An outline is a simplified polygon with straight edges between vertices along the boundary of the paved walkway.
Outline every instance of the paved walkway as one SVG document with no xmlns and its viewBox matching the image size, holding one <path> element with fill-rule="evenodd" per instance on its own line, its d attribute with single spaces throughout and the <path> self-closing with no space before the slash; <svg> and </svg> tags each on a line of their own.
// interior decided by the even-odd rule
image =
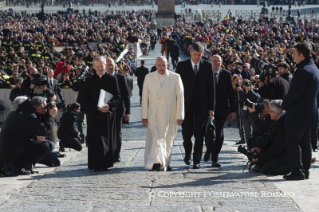
<svg viewBox="0 0 319 212">
<path fill-rule="evenodd" d="M 227 139 L 233 137 L 239 138 L 235 126 L 226 127 L 226 140 L 220 156 L 221 168 L 212 168 L 209 163 L 202 162 L 200 170 L 194 170 L 184 164 L 183 159 L 184 151 L 180 136 L 180 132 L 173 148 L 171 165 L 174 169 L 170 172 L 151 172 L 144 169 L 144 142 L 146 130 L 140 123 L 140 111 L 138 89 L 135 81 L 132 100 L 132 115 L 130 127 L 123 127 L 124 140 L 121 156 L 123 161 L 116 164 L 114 168 L 105 172 L 92 172 L 87 169 L 87 151 L 85 147 L 81 152 L 67 151 L 61 167 L 54 168 L 36 167 L 40 174 L 0 179 L 0 211 L 49 211 L 78 211 L 166 211 L 258 211 L 317 211 L 318 186 L 319 173 L 316 169 L 311 171 L 311 179 L 299 182 L 286 182 L 280 177 L 269 177 L 259 174 L 242 171 L 246 163 L 246 158 L 237 152 L 233 141 Z M 159 45 L 155 45 L 157 49 L 145 58 L 149 68 L 155 63 L 154 58 L 159 55 Z"/>
</svg>

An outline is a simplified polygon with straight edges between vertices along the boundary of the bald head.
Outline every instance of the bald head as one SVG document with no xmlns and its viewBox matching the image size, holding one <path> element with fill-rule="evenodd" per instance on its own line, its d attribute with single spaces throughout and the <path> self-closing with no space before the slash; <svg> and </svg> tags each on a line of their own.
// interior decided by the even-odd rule
<svg viewBox="0 0 319 212">
<path fill-rule="evenodd" d="M 160 56 L 161 57 L 157 57 L 156 61 L 156 65 L 155 65 L 159 74 L 163 74 L 161 75 L 165 74 L 165 73 L 167 69 L 167 61 L 166 57 Z"/>
</svg>

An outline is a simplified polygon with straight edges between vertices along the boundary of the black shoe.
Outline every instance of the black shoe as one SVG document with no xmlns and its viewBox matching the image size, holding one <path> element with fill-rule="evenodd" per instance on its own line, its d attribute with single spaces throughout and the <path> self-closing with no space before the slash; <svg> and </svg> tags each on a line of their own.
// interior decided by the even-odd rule
<svg viewBox="0 0 319 212">
<path fill-rule="evenodd" d="M 121 162 L 121 160 L 120 156 L 116 158 L 118 159 L 115 160 L 115 162 Z"/>
<path fill-rule="evenodd" d="M 209 161 L 211 157 L 211 153 L 207 151 L 206 152 L 203 159 L 204 159 L 205 162 L 208 162 Z"/>
<path fill-rule="evenodd" d="M 169 166 L 168 166 L 166 171 L 172 171 L 172 168 Z"/>
<path fill-rule="evenodd" d="M 304 180 L 305 178 L 305 176 L 303 172 L 299 171 L 295 172 L 293 172 L 289 175 L 286 175 L 282 178 L 285 178 L 287 180 Z M 309 175 L 308 173 L 308 177 L 309 179 Z"/>
<path fill-rule="evenodd" d="M 236 142 L 236 145 L 245 144 L 245 141 L 239 140 L 241 141 Z"/>
<path fill-rule="evenodd" d="M 217 162 L 212 162 L 212 167 L 221 167 L 221 164 Z"/>
<path fill-rule="evenodd" d="M 185 154 L 184 161 L 186 165 L 190 165 L 190 160 L 191 158 L 190 154 Z"/>
<path fill-rule="evenodd" d="M 153 164 L 152 171 L 160 171 L 161 169 L 161 165 L 157 163 L 155 164 Z"/>
<path fill-rule="evenodd" d="M 31 173 L 32 172 L 23 168 L 21 169 L 17 169 L 15 170 L 15 174 L 20 175 L 30 175 Z"/>
<path fill-rule="evenodd" d="M 62 141 L 60 141 L 59 144 L 60 148 L 59 149 L 60 152 L 65 152 L 65 143 Z"/>
<path fill-rule="evenodd" d="M 200 164 L 194 164 L 193 167 L 193 169 L 200 169 Z"/>
<path fill-rule="evenodd" d="M 318 152 L 319 150 L 318 148 L 315 148 L 314 150 L 313 148 L 313 152 Z"/>
<path fill-rule="evenodd" d="M 251 170 L 257 173 L 260 173 L 260 167 L 257 165 Z"/>
</svg>

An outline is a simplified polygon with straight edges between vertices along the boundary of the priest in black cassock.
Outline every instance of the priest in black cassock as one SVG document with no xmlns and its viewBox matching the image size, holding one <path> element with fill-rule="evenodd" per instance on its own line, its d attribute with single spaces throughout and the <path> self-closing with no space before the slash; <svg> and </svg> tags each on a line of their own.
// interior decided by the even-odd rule
<svg viewBox="0 0 319 212">
<path fill-rule="evenodd" d="M 86 79 L 85 86 L 86 89 L 85 94 L 85 100 L 87 111 L 87 126 L 88 148 L 88 168 L 97 171 L 107 170 L 108 168 L 113 166 L 114 151 L 116 146 L 115 131 L 115 109 L 120 104 L 121 98 L 118 83 L 116 77 L 106 73 L 106 60 L 104 56 L 100 56 L 93 59 L 93 65 L 96 71 L 96 74 Z M 102 108 L 98 108 L 98 104 L 100 89 L 103 89 L 113 95 L 113 98 L 106 104 Z"/>
</svg>

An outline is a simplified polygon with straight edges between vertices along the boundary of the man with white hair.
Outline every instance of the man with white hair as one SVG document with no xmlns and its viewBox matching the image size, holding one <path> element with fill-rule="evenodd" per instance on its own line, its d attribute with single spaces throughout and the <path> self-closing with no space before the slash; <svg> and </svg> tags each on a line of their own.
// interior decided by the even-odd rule
<svg viewBox="0 0 319 212">
<path fill-rule="evenodd" d="M 156 65 L 157 71 L 146 75 L 143 87 L 142 104 L 142 123 L 147 129 L 144 159 L 145 168 L 154 171 L 154 170 L 159 171 L 161 170 L 166 171 L 171 171 L 170 162 L 173 144 L 177 132 L 178 126 L 183 122 L 184 116 L 184 100 L 183 85 L 179 74 L 173 73 L 167 69 L 167 59 L 162 56 L 156 59 Z"/>
<path fill-rule="evenodd" d="M 87 78 L 85 82 L 85 93 L 84 95 L 87 120 L 88 155 L 88 168 L 97 171 L 103 171 L 113 166 L 114 153 L 116 145 L 115 134 L 115 114 L 117 106 L 121 103 L 121 98 L 118 83 L 115 76 L 106 73 L 106 59 L 102 55 L 93 59 L 93 65 L 97 74 Z M 113 98 L 101 107 L 98 107 L 98 103 L 101 89 L 112 94 Z"/>
</svg>

